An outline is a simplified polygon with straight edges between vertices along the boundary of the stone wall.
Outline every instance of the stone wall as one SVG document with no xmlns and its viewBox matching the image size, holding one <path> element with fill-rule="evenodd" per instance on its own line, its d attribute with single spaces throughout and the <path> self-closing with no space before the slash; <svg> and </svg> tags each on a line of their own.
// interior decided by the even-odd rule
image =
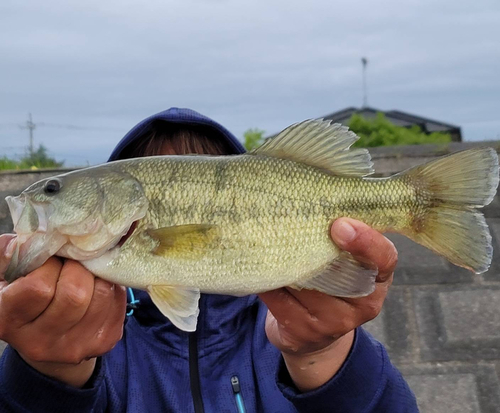
<svg viewBox="0 0 500 413">
<path fill-rule="evenodd" d="M 393 361 L 403 373 L 416 394 L 421 411 L 428 413 L 441 413 L 470 412 L 491 413 L 500 411 L 500 386 L 498 376 L 500 369 L 500 205 L 498 197 L 484 211 L 493 236 L 494 253 L 493 262 L 489 271 L 478 276 L 452 265 L 445 260 L 401 236 L 389 235 L 398 248 L 400 257 L 392 288 L 380 316 L 366 325 L 367 329 L 385 345 Z M 378 176 L 387 176 L 407 168 L 448 153 L 479 146 L 492 146 L 499 150 L 499 142 L 483 142 L 479 143 L 456 143 L 438 146 L 430 145 L 371 149 Z M 3 198 L 9 194 L 15 194 L 30 183 L 43 177 L 53 175 L 55 171 L 0 174 L 0 233 L 11 230 L 11 225 Z"/>
</svg>

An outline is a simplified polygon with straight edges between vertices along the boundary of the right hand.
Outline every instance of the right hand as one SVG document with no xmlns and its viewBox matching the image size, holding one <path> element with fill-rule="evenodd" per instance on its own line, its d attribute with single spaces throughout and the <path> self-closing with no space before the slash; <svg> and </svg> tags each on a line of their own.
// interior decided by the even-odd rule
<svg viewBox="0 0 500 413">
<path fill-rule="evenodd" d="M 26 362 L 41 373 L 76 387 L 82 387 L 90 378 L 94 370 L 97 357 L 111 350 L 122 337 L 124 319 L 126 311 L 126 290 L 122 287 L 97 278 L 77 262 L 70 260 L 63 262 L 54 256 L 36 270 L 10 284 L 3 280 L 3 275 L 10 261 L 9 254 L 5 255 L 9 241 L 15 242 L 15 235 L 3 233 L 0 237 L 0 338 L 10 344 Z"/>
</svg>

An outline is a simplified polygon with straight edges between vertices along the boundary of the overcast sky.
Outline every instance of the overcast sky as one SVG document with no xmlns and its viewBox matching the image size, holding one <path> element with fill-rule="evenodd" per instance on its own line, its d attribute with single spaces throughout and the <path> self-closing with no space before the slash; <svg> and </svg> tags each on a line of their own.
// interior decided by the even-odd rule
<svg viewBox="0 0 500 413">
<path fill-rule="evenodd" d="M 368 59 L 368 105 L 383 110 L 395 109 L 461 126 L 465 140 L 500 139 L 500 0 L 494 0 L 362 0 L 251 0 L 153 0 L 143 1 L 113 0 L 57 1 L 1 0 L 0 8 L 0 154 L 21 154 L 28 141 L 28 132 L 19 128 L 31 111 L 35 123 L 41 123 L 35 131 L 35 146 L 42 142 L 53 155 L 70 165 L 103 162 L 119 139 L 141 119 L 171 106 L 189 107 L 214 118 L 240 137 L 249 127 L 259 127 L 271 135 L 294 122 L 362 104 L 361 56 Z M 63 125 L 73 125 L 87 129 L 71 129 Z"/>
</svg>

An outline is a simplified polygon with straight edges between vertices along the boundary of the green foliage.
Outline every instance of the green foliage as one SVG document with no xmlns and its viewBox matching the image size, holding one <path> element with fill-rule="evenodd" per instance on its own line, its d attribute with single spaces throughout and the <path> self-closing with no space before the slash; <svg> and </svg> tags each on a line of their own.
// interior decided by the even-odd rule
<svg viewBox="0 0 500 413">
<path fill-rule="evenodd" d="M 432 144 L 451 142 L 451 136 L 446 133 L 441 133 L 435 132 L 428 135 L 421 131 L 419 127 L 415 125 L 410 128 L 397 126 L 388 121 L 383 113 L 378 113 L 375 119 L 371 120 L 363 118 L 361 115 L 354 114 L 351 118 L 348 125 L 351 130 L 357 134 L 361 138 L 353 145 L 359 147 L 390 146 L 394 145 Z"/>
<path fill-rule="evenodd" d="M 17 165 L 18 165 L 18 163 L 4 156 L 3 158 L 0 158 L 0 170 L 6 170 L 15 169 L 19 169 Z"/>
<path fill-rule="evenodd" d="M 54 159 L 48 156 L 46 146 L 40 145 L 38 149 L 31 154 L 22 158 L 18 161 L 13 160 L 6 157 L 0 158 L 0 170 L 4 170 L 15 169 L 19 170 L 24 169 L 55 168 L 63 166 L 64 162 L 58 162 Z"/>
<path fill-rule="evenodd" d="M 244 146 L 247 150 L 248 151 L 255 149 L 260 146 L 263 142 L 264 136 L 265 131 L 261 130 L 257 128 L 252 128 L 244 132 Z"/>
</svg>

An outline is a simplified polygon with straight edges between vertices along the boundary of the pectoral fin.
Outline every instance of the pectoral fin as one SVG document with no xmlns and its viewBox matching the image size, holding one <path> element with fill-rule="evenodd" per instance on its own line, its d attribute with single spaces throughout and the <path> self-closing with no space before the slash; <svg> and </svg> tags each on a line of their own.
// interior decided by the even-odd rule
<svg viewBox="0 0 500 413">
<path fill-rule="evenodd" d="M 148 234 L 153 238 L 159 241 L 159 244 L 153 253 L 160 256 L 169 257 L 198 258 L 206 253 L 211 247 L 213 248 L 215 242 L 218 237 L 218 229 L 215 225 L 205 224 L 190 224 L 188 225 L 183 225 L 159 228 L 154 230 L 148 230 Z"/>
<path fill-rule="evenodd" d="M 199 312 L 198 303 L 200 296 L 200 291 L 197 289 L 188 289 L 180 287 L 175 287 L 163 285 L 151 285 L 146 289 L 150 295 L 153 302 L 164 315 L 177 327 L 182 330 L 191 332 L 196 330 L 197 320 Z"/>
<path fill-rule="evenodd" d="M 317 290 L 326 294 L 339 297 L 359 297 L 371 294 L 375 288 L 375 279 L 378 273 L 378 269 L 368 268 L 363 264 L 359 262 L 350 254 L 346 252 L 342 252 L 338 258 L 330 263 L 322 272 L 315 277 L 300 283 L 295 284 L 294 287 L 301 289 L 303 288 Z"/>
</svg>

